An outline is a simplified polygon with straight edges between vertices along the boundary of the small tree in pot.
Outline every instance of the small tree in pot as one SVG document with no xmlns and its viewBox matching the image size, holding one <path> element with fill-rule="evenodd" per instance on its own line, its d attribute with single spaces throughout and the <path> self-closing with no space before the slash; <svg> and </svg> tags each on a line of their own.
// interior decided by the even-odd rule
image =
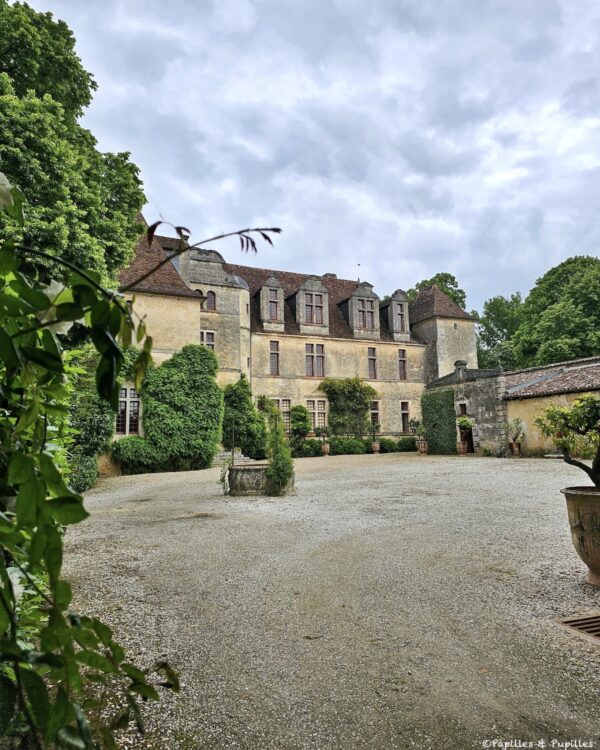
<svg viewBox="0 0 600 750">
<path fill-rule="evenodd" d="M 325 427 L 319 427 L 315 429 L 315 433 L 316 437 L 321 439 L 321 449 L 323 455 L 329 455 L 330 451 L 329 438 L 330 432 L 329 428 Z"/>
<path fill-rule="evenodd" d="M 576 399 L 570 407 L 549 406 L 535 421 L 544 435 L 553 438 L 558 448 L 562 450 L 564 461 L 583 470 L 589 477 L 593 486 L 568 487 L 562 490 L 566 500 L 572 538 L 576 551 L 589 568 L 587 581 L 593 585 L 600 586 L 600 400 L 589 393 Z M 592 457 L 591 466 L 579 459 L 572 456 L 588 450 Z"/>
<path fill-rule="evenodd" d="M 516 418 L 510 422 L 508 422 L 504 425 L 507 434 L 509 445 L 510 454 L 517 456 L 521 454 L 522 441 L 524 437 L 523 420 L 519 418 Z"/>
<path fill-rule="evenodd" d="M 459 430 L 460 440 L 457 445 L 459 453 L 464 454 L 467 452 L 467 432 L 472 429 L 474 425 L 474 421 L 466 415 L 461 415 L 456 419 Z"/>
<path fill-rule="evenodd" d="M 426 432 L 425 427 L 422 421 L 413 417 L 409 422 L 409 427 L 412 434 L 415 435 L 415 440 L 419 454 L 426 455 L 428 452 L 428 443 L 426 437 Z"/>
<path fill-rule="evenodd" d="M 370 427 L 370 432 L 372 441 L 371 445 L 373 453 L 377 455 L 380 451 L 380 442 L 376 437 L 380 430 L 380 424 L 373 423 Z"/>
</svg>

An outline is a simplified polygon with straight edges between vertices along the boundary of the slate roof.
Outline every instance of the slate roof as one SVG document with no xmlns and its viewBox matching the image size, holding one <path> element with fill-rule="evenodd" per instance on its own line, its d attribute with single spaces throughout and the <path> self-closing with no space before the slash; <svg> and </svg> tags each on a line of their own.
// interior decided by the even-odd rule
<svg viewBox="0 0 600 750">
<path fill-rule="evenodd" d="M 441 317 L 458 319 L 473 320 L 473 318 L 455 303 L 448 295 L 441 291 L 437 285 L 433 285 L 425 290 L 420 291 L 415 299 L 409 306 L 409 319 L 412 324 L 434 317 Z"/>
<path fill-rule="evenodd" d="M 122 289 L 162 261 L 166 256 L 161 244 L 164 239 L 170 240 L 173 238 L 162 238 L 154 237 L 151 246 L 148 245 L 146 233 L 138 240 L 134 258 L 131 264 L 119 273 L 119 287 Z M 198 298 L 199 294 L 187 286 L 171 262 L 168 262 L 142 282 L 130 291 Z"/>
<path fill-rule="evenodd" d="M 600 390 L 600 356 L 552 364 L 542 367 L 505 373 L 507 392 L 507 399 L 520 399 L 556 395 L 563 393 L 584 392 Z"/>
<path fill-rule="evenodd" d="M 259 300 L 259 292 L 271 276 L 276 276 L 283 288 L 285 301 L 284 312 L 284 332 L 290 334 L 298 334 L 300 331 L 288 299 L 293 296 L 306 280 L 316 276 L 309 274 L 304 274 L 257 268 L 225 263 L 223 267 L 225 272 L 239 276 L 246 281 L 250 289 L 251 305 L 251 330 L 255 332 L 264 332 L 260 315 Z M 339 303 L 347 300 L 360 285 L 358 281 L 346 280 L 325 276 L 317 277 L 328 292 L 329 304 L 329 333 L 330 337 L 356 339 L 361 337 L 353 335 L 339 307 Z M 386 341 L 394 341 L 389 329 L 384 324 L 380 323 L 380 339 Z"/>
</svg>

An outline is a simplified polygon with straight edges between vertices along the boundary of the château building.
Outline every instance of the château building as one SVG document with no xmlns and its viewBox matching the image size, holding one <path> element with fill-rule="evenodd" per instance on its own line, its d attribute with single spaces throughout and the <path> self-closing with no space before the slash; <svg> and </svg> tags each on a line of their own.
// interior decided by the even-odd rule
<svg viewBox="0 0 600 750">
<path fill-rule="evenodd" d="M 475 321 L 436 286 L 421 292 L 410 305 L 402 289 L 381 300 L 369 282 L 341 279 L 329 271 L 321 276 L 265 269 L 229 263 L 216 250 L 191 250 L 163 266 L 133 289 L 135 312 L 146 319 L 147 330 L 154 340 L 153 356 L 160 363 L 187 344 L 202 344 L 214 350 L 219 362 L 218 382 L 223 385 L 237 381 L 242 374 L 249 378 L 254 396 L 265 396 L 275 401 L 287 424 L 291 406 L 298 404 L 308 407 L 315 427 L 327 425 L 328 402 L 318 386 L 324 377 L 358 377 L 372 385 L 378 394 L 371 404 L 371 418 L 384 435 L 409 433 L 409 419 L 420 416 L 420 397 L 427 384 L 453 372 L 456 360 L 466 361 L 468 368 L 477 368 Z M 122 289 L 160 262 L 177 244 L 172 238 L 155 236 L 150 247 L 145 236 L 139 241 L 133 263 L 120 274 Z M 120 433 L 133 433 L 139 430 L 139 400 L 132 388 L 123 388 L 118 425 Z"/>
</svg>

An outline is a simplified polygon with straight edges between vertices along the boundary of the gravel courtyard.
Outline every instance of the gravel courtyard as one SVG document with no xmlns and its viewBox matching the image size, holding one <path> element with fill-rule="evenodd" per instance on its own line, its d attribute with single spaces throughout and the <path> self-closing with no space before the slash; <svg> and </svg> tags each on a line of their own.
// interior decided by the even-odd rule
<svg viewBox="0 0 600 750">
<path fill-rule="evenodd" d="M 558 461 L 426 457 L 392 454 L 296 460 L 296 492 L 287 498 L 224 498 L 218 480 L 220 470 L 106 479 L 86 497 L 91 519 L 68 531 L 65 573 L 74 584 L 78 609 L 104 616 L 138 661 L 147 664 L 165 655 L 180 672 L 183 692 L 147 709 L 150 734 L 135 747 L 178 749 L 201 748 L 255 750 L 457 749 L 492 746 L 483 741 L 593 740 L 600 748 L 600 646 L 573 635 L 555 623 L 557 618 L 600 608 L 600 592 L 584 582 L 585 569 L 571 545 L 562 486 L 584 483 L 583 473 Z"/>
</svg>

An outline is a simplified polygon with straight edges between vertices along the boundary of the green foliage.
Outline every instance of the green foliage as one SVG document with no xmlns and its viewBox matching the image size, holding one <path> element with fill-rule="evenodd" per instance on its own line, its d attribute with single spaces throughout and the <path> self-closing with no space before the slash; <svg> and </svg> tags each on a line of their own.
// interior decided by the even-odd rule
<svg viewBox="0 0 600 750">
<path fill-rule="evenodd" d="M 380 447 L 380 452 L 385 453 L 398 452 L 398 442 L 390 438 L 383 437 L 379 439 Z"/>
<path fill-rule="evenodd" d="M 79 452 L 74 452 L 71 456 L 71 462 L 68 480 L 69 485 L 75 492 L 80 493 L 88 489 L 94 485 L 98 476 L 98 457 L 95 455 L 90 455 Z"/>
<path fill-rule="evenodd" d="M 234 435 L 235 447 L 239 447 L 243 454 L 254 459 L 264 459 L 266 455 L 266 427 L 263 415 L 257 411 L 253 404 L 251 388 L 248 380 L 243 373 L 237 383 L 227 385 L 224 390 L 223 445 L 228 450 L 232 448 L 232 426 L 234 426 Z"/>
<path fill-rule="evenodd" d="M 266 472 L 269 480 L 269 486 L 266 494 L 273 495 L 284 495 L 294 475 L 294 468 L 291 450 L 286 437 L 282 420 L 277 410 L 269 410 L 269 425 L 267 449 L 268 451 L 269 465 Z"/>
<path fill-rule="evenodd" d="M 312 420 L 309 411 L 302 405 L 294 405 L 290 411 L 290 425 L 292 438 L 297 439 L 304 439 L 312 429 Z"/>
<path fill-rule="evenodd" d="M 443 292 L 449 296 L 461 309 L 466 309 L 466 294 L 463 289 L 459 287 L 458 282 L 453 274 L 446 272 L 441 272 L 428 279 L 420 281 L 412 288 L 408 290 L 407 295 L 409 302 L 413 302 L 418 293 L 435 285 Z"/>
<path fill-rule="evenodd" d="M 214 353 L 204 346 L 188 345 L 159 366 L 148 368 L 141 389 L 143 407 L 142 416 L 144 437 L 131 436 L 116 441 L 112 449 L 114 458 L 120 463 L 125 473 L 190 470 L 205 468 L 211 464 L 220 441 L 223 415 L 223 393 L 215 381 L 218 364 Z"/>
<path fill-rule="evenodd" d="M 456 419 L 454 401 L 454 393 L 450 388 L 445 390 L 425 392 L 421 398 L 421 406 L 424 425 L 428 443 L 428 453 L 433 454 L 456 454 Z"/>
<path fill-rule="evenodd" d="M 67 322 L 79 319 L 98 352 L 96 379 L 98 395 L 114 405 L 118 398 L 118 379 L 124 360 L 123 349 L 129 346 L 134 332 L 143 348 L 134 367 L 139 381 L 149 361 L 150 341 L 141 322 L 136 328 L 127 304 L 99 284 L 99 277 L 79 271 L 71 272 L 64 289 L 44 286 L 28 264 L 23 261 L 24 250 L 10 239 L 0 239 L 0 719 L 2 732 L 11 747 L 30 748 L 70 747 L 86 749 L 115 747 L 113 727 L 127 727 L 132 720 L 140 724 L 138 700 L 159 697 L 147 674 L 128 663 L 110 628 L 98 620 L 78 614 L 71 606 L 71 588 L 61 576 L 64 526 L 80 522 L 88 516 L 81 497 L 67 485 L 60 469 L 64 449 L 57 438 L 69 415 L 69 390 L 65 381 L 73 371 L 67 366 L 56 331 Z M 92 706 L 88 688 L 92 682 L 106 684 L 109 679 L 118 697 L 118 714 L 104 716 L 99 726 L 91 726 L 87 717 Z M 0 173 L 0 222 L 24 227 L 23 196 Z M 160 664 L 157 669 L 166 677 L 164 684 L 177 689 L 177 679 L 168 665 Z M 38 249 L 27 247 L 27 258 L 43 257 Z"/>
<path fill-rule="evenodd" d="M 403 452 L 408 452 L 417 450 L 416 439 L 413 437 L 401 437 L 397 442 L 398 447 L 398 451 Z"/>
<path fill-rule="evenodd" d="M 145 203 L 137 168 L 126 153 L 101 153 L 93 136 L 76 121 L 90 101 L 94 84 L 74 52 L 74 40 L 67 26 L 20 3 L 12 5 L 0 0 L 0 165 L 28 197 L 27 227 L 8 218 L 0 228 L 0 238 L 7 238 L 76 264 L 80 268 L 98 271 L 104 283 L 114 283 L 117 271 L 131 259 L 136 239 L 140 233 L 137 215 Z M 38 265 L 52 268 L 52 276 L 66 278 L 63 267 L 38 256 Z"/>
<path fill-rule="evenodd" d="M 551 405 L 534 421 L 540 427 L 543 434 L 554 439 L 555 443 L 562 451 L 565 462 L 580 468 L 588 475 L 596 487 L 600 487 L 600 399 L 590 394 L 586 394 L 574 400 L 570 407 Z M 582 448 L 588 450 L 588 455 L 593 458 L 591 467 L 571 457 L 582 452 Z"/>
<path fill-rule="evenodd" d="M 484 368 L 502 367 L 509 370 L 517 365 L 516 356 L 512 340 L 522 320 L 523 303 L 520 293 L 514 293 L 509 298 L 501 296 L 496 296 L 484 302 L 483 315 L 477 315 L 478 349 L 479 367 Z"/>
<path fill-rule="evenodd" d="M 322 455 L 322 442 L 316 439 L 306 439 L 304 440 L 294 440 L 290 441 L 290 445 L 292 452 L 293 458 L 308 457 L 316 457 Z"/>
<path fill-rule="evenodd" d="M 376 390 L 356 377 L 354 378 L 325 378 L 318 387 L 327 396 L 329 404 L 329 426 L 332 435 L 353 435 L 359 437 L 370 432 L 369 410 L 371 401 L 377 396 Z"/>
<path fill-rule="evenodd" d="M 506 431 L 508 439 L 513 442 L 519 442 L 524 436 L 524 425 L 523 420 L 519 418 L 515 418 L 514 420 L 508 422 L 503 425 Z"/>
<path fill-rule="evenodd" d="M 356 438 L 333 437 L 330 441 L 330 455 L 354 455 L 365 454 L 367 451 L 367 447 L 362 439 Z"/>
</svg>

